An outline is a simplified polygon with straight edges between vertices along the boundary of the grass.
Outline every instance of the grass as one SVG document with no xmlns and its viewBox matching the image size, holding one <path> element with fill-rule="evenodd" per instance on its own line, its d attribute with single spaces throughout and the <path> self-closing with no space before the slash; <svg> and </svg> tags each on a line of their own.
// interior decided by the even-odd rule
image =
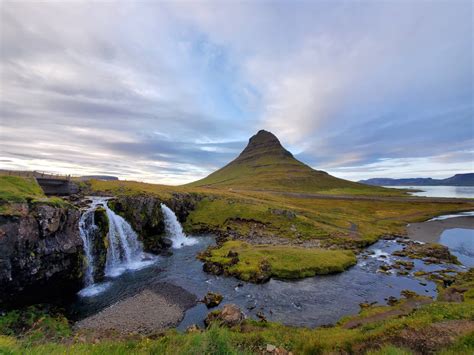
<svg viewBox="0 0 474 355">
<path fill-rule="evenodd" d="M 20 215 L 24 212 L 19 204 L 26 203 L 33 205 L 40 204 L 44 205 L 44 204 L 56 207 L 70 206 L 67 202 L 58 197 L 47 197 L 39 185 L 33 177 L 12 176 L 4 175 L 0 175 L 0 215 Z"/>
<path fill-rule="evenodd" d="M 11 202 L 26 202 L 30 200 L 38 199 L 42 199 L 46 198 L 41 188 L 38 184 L 34 178 L 29 177 L 11 176 L 5 176 L 0 176 L 0 200 Z"/>
<path fill-rule="evenodd" d="M 302 240 L 319 239 L 325 246 L 338 245 L 345 247 L 362 247 L 374 242 L 383 235 L 392 234 L 405 234 L 406 224 L 426 220 L 435 215 L 474 208 L 474 202 L 445 203 L 433 202 L 429 200 L 416 202 L 408 199 L 386 200 L 361 200 L 305 198 L 272 193 L 243 191 L 232 193 L 218 194 L 214 192 L 212 196 L 202 199 L 186 220 L 185 229 L 189 232 L 197 232 L 208 229 L 224 233 L 232 231 L 243 236 L 249 235 L 252 230 L 258 230 L 259 234 Z M 276 213 L 277 210 L 294 212 L 294 217 Z"/>
<path fill-rule="evenodd" d="M 337 178 L 322 171 L 315 170 L 291 156 L 285 155 L 277 151 L 241 161 L 237 159 L 203 179 L 186 185 L 190 187 L 210 187 L 220 189 L 233 189 L 277 191 L 293 192 L 339 194 L 358 195 L 371 195 L 402 196 L 407 195 L 404 191 L 371 186 Z"/>
<path fill-rule="evenodd" d="M 215 263 L 222 265 L 227 275 L 234 276 L 245 281 L 255 281 L 259 279 L 271 277 L 286 279 L 294 279 L 332 273 L 341 272 L 356 263 L 356 258 L 353 252 L 344 250 L 330 250 L 315 248 L 303 248 L 283 246 L 257 245 L 252 245 L 239 241 L 227 241 L 220 248 L 209 250 L 208 255 L 203 257 L 204 261 Z"/>
<path fill-rule="evenodd" d="M 94 179 L 87 182 L 92 193 L 99 191 L 115 195 L 131 196 L 147 194 L 160 198 L 165 199 L 171 198 L 173 193 L 180 192 L 187 192 L 188 190 L 181 187 L 147 183 L 132 181 L 110 181 L 94 180 Z"/>
</svg>

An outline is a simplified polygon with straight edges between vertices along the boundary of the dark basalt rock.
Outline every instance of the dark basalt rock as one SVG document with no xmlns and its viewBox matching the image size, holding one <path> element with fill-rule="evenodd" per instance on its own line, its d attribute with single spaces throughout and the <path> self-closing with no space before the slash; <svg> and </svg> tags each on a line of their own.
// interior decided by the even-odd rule
<svg viewBox="0 0 474 355">
<path fill-rule="evenodd" d="M 222 302 L 223 298 L 223 297 L 221 294 L 213 292 L 208 292 L 204 297 L 202 301 L 207 307 L 208 308 L 212 308 L 217 306 Z"/>
<path fill-rule="evenodd" d="M 203 271 L 208 273 L 213 274 L 218 276 L 223 274 L 224 272 L 224 268 L 220 263 L 208 261 L 203 264 Z"/>
<path fill-rule="evenodd" d="M 55 207 L 47 205 L 37 204 L 29 205 L 25 203 L 22 207 L 20 215 L 0 215 L 0 306 L 10 306 L 49 301 L 58 296 L 65 298 L 72 295 L 82 287 L 83 253 L 82 241 L 79 234 L 78 223 L 80 216 L 80 211 L 72 207 Z"/>
<path fill-rule="evenodd" d="M 165 230 L 164 217 L 161 208 L 161 203 L 166 204 L 169 208 L 173 210 L 180 222 L 184 222 L 189 214 L 195 207 L 200 198 L 194 194 L 175 193 L 170 200 L 166 200 L 150 195 L 120 196 L 109 202 L 109 207 L 127 220 L 138 234 L 144 246 L 145 251 L 158 254 L 164 249 L 171 247 L 170 240 L 165 237 Z"/>
</svg>

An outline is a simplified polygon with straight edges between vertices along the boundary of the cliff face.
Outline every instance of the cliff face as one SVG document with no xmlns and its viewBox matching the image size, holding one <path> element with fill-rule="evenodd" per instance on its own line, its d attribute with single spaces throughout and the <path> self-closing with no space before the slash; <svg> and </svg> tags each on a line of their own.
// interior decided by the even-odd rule
<svg viewBox="0 0 474 355">
<path fill-rule="evenodd" d="M 38 204 L 30 205 L 25 203 L 18 206 L 14 215 L 0 215 L 0 305 L 13 305 L 25 303 L 48 301 L 57 296 L 66 297 L 73 294 L 82 287 L 83 250 L 78 228 L 78 223 L 80 216 L 79 210 L 71 207 L 56 207 Z"/>
<path fill-rule="evenodd" d="M 171 199 L 166 200 L 153 196 L 148 195 L 128 196 L 120 196 L 109 202 L 109 207 L 126 219 L 138 234 L 144 246 L 145 251 L 154 253 L 158 253 L 170 246 L 164 235 L 165 231 L 164 218 L 161 209 L 161 203 L 165 204 L 175 212 L 179 221 L 184 222 L 191 210 L 193 210 L 200 198 L 194 194 L 184 194 L 174 193 Z"/>
</svg>

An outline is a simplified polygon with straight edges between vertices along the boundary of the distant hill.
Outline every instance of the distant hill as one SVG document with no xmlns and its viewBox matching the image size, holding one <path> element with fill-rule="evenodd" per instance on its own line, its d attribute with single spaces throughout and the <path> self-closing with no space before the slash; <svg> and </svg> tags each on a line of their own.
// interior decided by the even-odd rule
<svg viewBox="0 0 474 355">
<path fill-rule="evenodd" d="M 187 185 L 195 187 L 227 188 L 297 192 L 316 193 L 320 192 L 331 193 L 374 193 L 393 193 L 387 189 L 370 187 L 366 185 L 337 178 L 323 171 L 316 170 L 299 161 L 287 150 L 281 144 L 277 137 L 268 131 L 262 130 L 255 135 L 251 137 L 248 144 L 238 157 L 227 165 L 211 174 L 205 178 Z"/>
<path fill-rule="evenodd" d="M 420 178 L 397 179 L 387 178 L 375 178 L 364 180 L 360 180 L 359 182 L 364 184 L 376 186 L 474 186 L 474 173 L 467 173 L 465 174 L 457 174 L 451 177 L 444 179 Z"/>
<path fill-rule="evenodd" d="M 119 180 L 118 177 L 107 175 L 89 175 L 85 176 L 82 176 L 77 179 L 82 181 L 91 180 L 93 179 L 96 180 L 110 181 L 114 181 Z"/>
</svg>

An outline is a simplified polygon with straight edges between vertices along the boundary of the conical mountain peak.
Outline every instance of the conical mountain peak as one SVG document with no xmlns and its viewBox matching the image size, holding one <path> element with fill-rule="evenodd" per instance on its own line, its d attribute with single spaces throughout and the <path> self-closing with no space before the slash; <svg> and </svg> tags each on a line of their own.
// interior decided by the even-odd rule
<svg viewBox="0 0 474 355">
<path fill-rule="evenodd" d="M 248 160 L 257 159 L 263 156 L 272 156 L 293 157 L 292 154 L 283 147 L 277 137 L 272 133 L 265 130 L 261 130 L 249 139 L 249 143 L 236 160 L 236 162 L 241 162 L 244 160 Z"/>
<path fill-rule="evenodd" d="M 238 157 L 222 168 L 214 172 L 205 178 L 188 185 L 199 186 L 217 188 L 233 188 L 278 191 L 309 192 L 327 191 L 331 189 L 352 188 L 372 189 L 371 187 L 336 178 L 323 171 L 315 170 L 298 160 L 288 151 L 282 145 L 275 135 L 265 130 L 261 130 L 250 138 L 248 144 Z"/>
</svg>

